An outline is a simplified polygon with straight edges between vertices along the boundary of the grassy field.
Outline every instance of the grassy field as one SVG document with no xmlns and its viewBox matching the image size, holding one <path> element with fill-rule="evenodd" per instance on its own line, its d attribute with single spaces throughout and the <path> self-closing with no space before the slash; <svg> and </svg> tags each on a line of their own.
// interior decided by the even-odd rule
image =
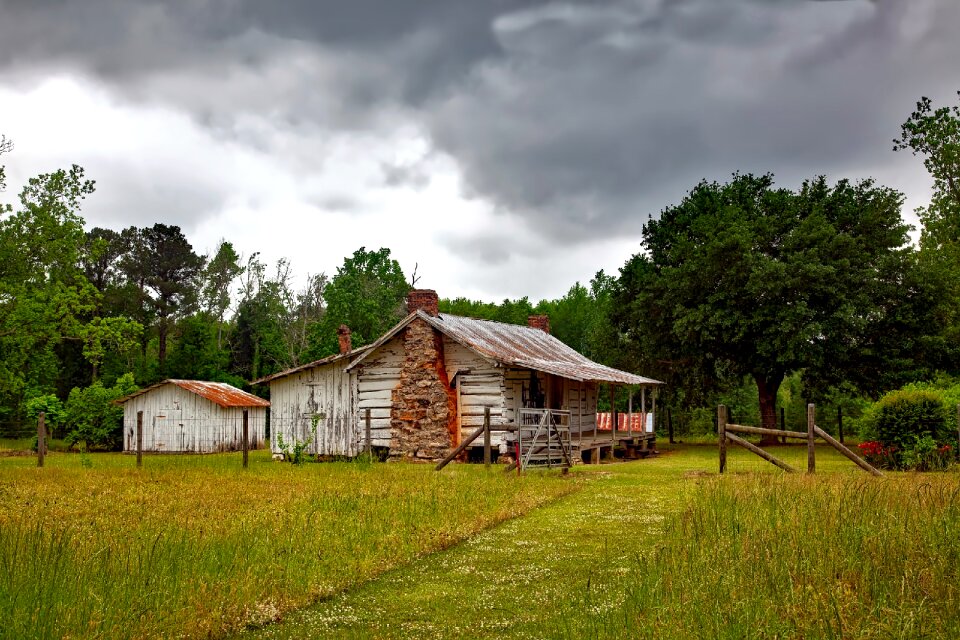
<svg viewBox="0 0 960 640">
<path fill-rule="evenodd" d="M 569 476 L 531 473 L 522 478 L 472 465 L 453 465 L 439 474 L 422 465 L 335 463 L 297 467 L 273 462 L 261 451 L 244 472 L 237 455 L 148 457 L 139 472 L 131 456 L 52 454 L 45 469 L 37 470 L 33 457 L 0 457 L 0 637 L 89 637 L 220 636 L 243 630 L 249 638 L 411 638 L 415 637 L 634 638 L 960 638 L 960 474 L 892 474 L 874 480 L 829 449 L 817 449 L 817 476 L 787 475 L 739 448 L 731 451 L 728 476 L 716 477 L 716 447 L 662 444 L 665 454 L 652 460 L 576 468 Z M 777 454 L 803 469 L 806 448 L 777 447 Z"/>
<path fill-rule="evenodd" d="M 22 638 L 83 637 L 153 637 L 222 635 L 251 624 L 268 622 L 287 612 L 362 583 L 387 570 L 452 545 L 484 529 L 576 489 L 572 479 L 534 474 L 521 478 L 483 471 L 483 467 L 456 465 L 439 474 L 424 466 L 397 464 L 327 463 L 299 467 L 271 461 L 266 451 L 253 454 L 249 470 L 242 470 L 239 455 L 145 457 L 144 469 L 136 470 L 134 457 L 117 454 L 50 454 L 45 468 L 37 469 L 34 457 L 0 456 L 0 636 Z"/>
<path fill-rule="evenodd" d="M 549 638 L 952 638 L 959 637 L 957 586 L 960 582 L 960 476 L 956 474 L 896 474 L 873 480 L 830 449 L 818 449 L 817 476 L 788 476 L 740 449 L 731 450 L 729 476 L 716 477 L 716 447 L 679 446 L 654 460 L 576 469 L 584 479 L 582 490 L 418 563 L 395 570 L 363 586 L 296 613 L 282 623 L 248 634 L 260 638 L 461 638 L 484 637 Z M 776 453 L 802 469 L 805 465 L 806 448 L 778 447 Z"/>
</svg>

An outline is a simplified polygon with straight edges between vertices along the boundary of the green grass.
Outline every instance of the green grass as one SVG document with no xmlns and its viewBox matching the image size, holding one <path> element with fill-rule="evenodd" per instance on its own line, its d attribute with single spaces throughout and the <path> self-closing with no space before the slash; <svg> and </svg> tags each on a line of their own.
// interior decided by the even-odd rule
<svg viewBox="0 0 960 640">
<path fill-rule="evenodd" d="M 461 545 L 389 573 L 357 589 L 336 596 L 249 635 L 266 638 L 468 638 L 479 637 L 554 638 L 610 637 L 717 638 L 960 637 L 956 620 L 960 540 L 958 474 L 890 474 L 884 479 L 872 479 L 830 449 L 817 448 L 817 476 L 787 475 L 739 448 L 731 449 L 728 476 L 716 477 L 717 453 L 715 446 L 663 446 L 672 450 L 658 459 L 575 470 L 585 483 L 582 490 L 479 535 Z M 805 468 L 806 446 L 777 447 L 774 452 L 798 468 Z"/>
<path fill-rule="evenodd" d="M 35 457 L 0 457 L 0 636 L 23 638 L 216 636 L 275 619 L 290 610 L 357 586 L 383 572 L 459 542 L 480 531 L 576 489 L 572 479 L 534 474 L 521 478 L 462 464 L 438 473 L 423 465 L 336 463 L 296 466 L 273 462 L 263 451 L 254 453 L 248 471 L 241 468 L 239 454 L 145 457 L 143 470 L 135 469 L 135 457 L 118 454 L 51 454 L 44 469 L 37 469 Z"/>
<path fill-rule="evenodd" d="M 265 452 L 255 453 L 249 471 L 240 470 L 239 455 L 147 457 L 139 472 L 132 456 L 52 454 L 45 469 L 36 469 L 34 457 L 0 457 L 0 637 L 219 636 L 255 625 L 245 635 L 268 638 L 495 638 L 953 638 L 960 635 L 960 473 L 892 474 L 872 479 L 829 448 L 817 448 L 817 475 L 788 475 L 740 448 L 731 448 L 727 476 L 717 476 L 717 446 L 663 445 L 664 455 L 651 460 L 576 468 L 570 475 L 530 473 L 522 478 L 472 465 L 453 465 L 440 473 L 416 465 L 335 463 L 297 467 L 271 462 Z M 806 446 L 774 448 L 774 453 L 800 469 L 805 468 Z"/>
</svg>

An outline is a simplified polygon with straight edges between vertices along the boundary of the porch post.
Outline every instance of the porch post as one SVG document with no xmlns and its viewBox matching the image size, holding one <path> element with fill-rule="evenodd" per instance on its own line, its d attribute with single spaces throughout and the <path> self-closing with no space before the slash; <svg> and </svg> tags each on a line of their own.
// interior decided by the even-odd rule
<svg viewBox="0 0 960 640">
<path fill-rule="evenodd" d="M 633 390 L 634 389 L 630 388 L 628 398 L 628 425 L 629 437 L 632 438 L 634 429 L 633 426 L 633 406 L 632 402 L 633 396 Z"/>
<path fill-rule="evenodd" d="M 648 450 L 648 438 L 646 429 L 647 419 L 646 390 L 646 386 L 641 386 L 641 408 L 642 424 L 641 428 L 642 432 L 641 441 L 642 439 L 641 449 L 644 451 Z"/>
<path fill-rule="evenodd" d="M 617 416 L 615 404 L 615 387 L 613 383 L 610 383 L 610 389 L 609 393 L 610 399 L 611 434 L 611 458 L 615 457 L 613 451 L 616 445 L 616 432 L 618 416 Z"/>
</svg>

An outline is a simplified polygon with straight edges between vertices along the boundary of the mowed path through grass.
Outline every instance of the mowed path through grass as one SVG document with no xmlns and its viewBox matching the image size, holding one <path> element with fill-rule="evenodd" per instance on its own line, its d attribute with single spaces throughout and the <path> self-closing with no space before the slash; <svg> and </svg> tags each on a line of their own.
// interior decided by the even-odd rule
<svg viewBox="0 0 960 640">
<path fill-rule="evenodd" d="M 577 637 L 609 634 L 611 614 L 618 615 L 627 598 L 633 575 L 657 545 L 663 546 L 664 524 L 682 508 L 687 498 L 707 472 L 715 472 L 718 463 L 716 447 L 680 447 L 655 459 L 577 468 L 574 472 L 584 484 L 580 491 L 484 533 L 450 550 L 429 556 L 418 563 L 387 574 L 365 586 L 333 598 L 246 637 L 278 638 L 377 637 Z M 740 450 L 731 452 L 731 471 L 783 475 L 777 469 Z M 827 449 L 818 451 L 820 470 L 852 475 L 862 473 Z M 805 459 L 805 447 L 779 447 L 777 452 L 799 467 Z"/>
</svg>

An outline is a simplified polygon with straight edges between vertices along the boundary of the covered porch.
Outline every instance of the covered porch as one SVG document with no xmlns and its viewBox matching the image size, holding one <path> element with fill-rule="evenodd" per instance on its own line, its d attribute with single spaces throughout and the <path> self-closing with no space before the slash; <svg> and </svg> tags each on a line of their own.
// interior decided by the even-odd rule
<svg viewBox="0 0 960 640">
<path fill-rule="evenodd" d="M 640 458 L 656 453 L 654 426 L 655 421 L 657 388 L 660 382 L 617 371 L 617 375 L 636 379 L 617 384 L 608 380 L 576 380 L 550 373 L 531 371 L 531 379 L 544 383 L 543 393 L 538 393 L 537 382 L 531 382 L 530 387 L 519 390 L 521 403 L 502 425 L 507 452 L 524 468 L 541 465 L 548 467 L 600 462 L 604 458 L 611 458 L 620 452 L 624 458 Z M 597 406 L 601 392 L 609 398 L 610 412 L 598 413 Z M 626 406 L 626 411 L 617 411 L 617 402 Z"/>
</svg>

